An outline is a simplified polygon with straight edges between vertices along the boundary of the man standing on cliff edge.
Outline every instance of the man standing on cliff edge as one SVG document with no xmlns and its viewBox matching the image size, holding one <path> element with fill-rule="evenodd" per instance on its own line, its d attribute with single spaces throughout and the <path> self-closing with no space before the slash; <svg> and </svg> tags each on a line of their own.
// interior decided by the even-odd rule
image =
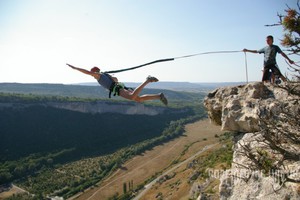
<svg viewBox="0 0 300 200">
<path fill-rule="evenodd" d="M 273 75 L 277 75 L 278 76 L 284 81 L 286 81 L 286 79 L 282 74 L 279 69 L 276 62 L 276 54 L 279 53 L 286 59 L 288 60 L 290 64 L 294 64 L 294 61 L 291 60 L 278 46 L 273 44 L 274 38 L 273 40 L 273 36 L 269 35 L 268 37 L 267 35 L 266 41 L 268 45 L 265 47 L 259 50 L 253 50 L 243 49 L 244 52 L 259 53 L 264 53 L 264 67 L 262 81 L 264 82 L 268 82 L 270 79 L 269 75 L 269 71 L 271 70 Z"/>
</svg>

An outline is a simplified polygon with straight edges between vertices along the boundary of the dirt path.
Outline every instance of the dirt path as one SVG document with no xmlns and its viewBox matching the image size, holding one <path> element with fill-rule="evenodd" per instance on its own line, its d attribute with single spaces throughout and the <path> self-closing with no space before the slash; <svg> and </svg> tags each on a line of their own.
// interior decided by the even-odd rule
<svg viewBox="0 0 300 200">
<path fill-rule="evenodd" d="M 181 162 L 165 172 L 161 175 L 155 179 L 145 186 L 144 190 L 139 193 L 133 200 L 139 200 L 157 181 L 158 180 L 162 177 L 172 172 L 176 169 L 191 161 L 204 152 L 209 149 L 216 145 L 218 143 L 213 144 L 208 146 L 206 146 L 195 154 L 189 158 Z"/>
<path fill-rule="evenodd" d="M 159 172 L 165 171 L 175 159 L 185 160 L 201 150 L 206 146 L 217 142 L 216 134 L 221 134 L 220 127 L 210 124 L 209 120 L 205 119 L 186 126 L 186 133 L 182 136 L 162 145 L 155 147 L 151 150 L 147 151 L 143 154 L 135 157 L 123 165 L 123 167 L 106 180 L 99 186 L 88 190 L 76 197 L 71 198 L 69 199 L 87 200 L 106 199 L 117 193 L 122 195 L 123 191 L 123 184 L 133 181 L 134 188 L 135 187 Z M 184 155 L 181 155 L 185 148 L 186 150 Z"/>
<path fill-rule="evenodd" d="M 9 183 L 9 186 L 5 188 L 1 188 L 2 193 L 1 191 L 0 194 L 0 200 L 3 200 L 9 197 L 10 197 L 15 194 L 25 193 L 29 193 L 28 192 L 21 188 L 13 184 L 10 185 Z"/>
</svg>

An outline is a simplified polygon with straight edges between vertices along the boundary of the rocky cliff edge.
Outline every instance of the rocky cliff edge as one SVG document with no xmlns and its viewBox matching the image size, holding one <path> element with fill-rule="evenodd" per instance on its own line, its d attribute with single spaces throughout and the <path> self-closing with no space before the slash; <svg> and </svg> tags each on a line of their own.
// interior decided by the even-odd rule
<svg viewBox="0 0 300 200">
<path fill-rule="evenodd" d="M 241 200 L 242 199 L 259 199 L 263 200 L 268 199 L 300 199 L 300 111 L 299 100 L 300 94 L 299 83 L 281 86 L 275 86 L 258 82 L 238 86 L 219 88 L 208 94 L 204 101 L 209 117 L 213 123 L 221 126 L 221 129 L 235 132 L 234 142 L 233 151 L 234 149 L 232 168 L 219 173 L 220 185 L 219 190 L 221 199 Z"/>
</svg>

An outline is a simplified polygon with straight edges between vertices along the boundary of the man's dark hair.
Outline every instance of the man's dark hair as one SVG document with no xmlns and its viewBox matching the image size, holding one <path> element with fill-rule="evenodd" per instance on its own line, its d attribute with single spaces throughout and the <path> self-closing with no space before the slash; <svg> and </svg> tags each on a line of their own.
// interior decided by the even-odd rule
<svg viewBox="0 0 300 200">
<path fill-rule="evenodd" d="M 268 35 L 267 38 L 272 39 L 273 42 L 274 40 L 272 35 Z"/>
</svg>

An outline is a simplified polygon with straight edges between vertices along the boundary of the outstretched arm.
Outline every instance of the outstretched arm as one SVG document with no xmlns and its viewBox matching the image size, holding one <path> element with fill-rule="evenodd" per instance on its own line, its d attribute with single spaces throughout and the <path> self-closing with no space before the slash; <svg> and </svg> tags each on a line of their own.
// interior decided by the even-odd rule
<svg viewBox="0 0 300 200">
<path fill-rule="evenodd" d="M 294 61 L 289 58 L 284 52 L 281 52 L 281 55 L 288 60 L 290 64 L 294 64 Z"/>
<path fill-rule="evenodd" d="M 88 75 L 92 75 L 94 73 L 87 70 L 80 68 L 74 66 L 67 63 L 66 65 L 67 65 L 73 69 L 77 70 L 83 73 Z"/>
<path fill-rule="evenodd" d="M 257 50 L 253 50 L 243 49 L 244 52 L 257 53 L 259 52 Z"/>
<path fill-rule="evenodd" d="M 95 73 L 81 68 L 76 67 L 67 63 L 65 64 L 67 65 L 73 69 L 77 70 L 85 74 L 90 75 L 97 79 L 101 78 L 100 77 L 100 74 L 99 73 Z"/>
</svg>

